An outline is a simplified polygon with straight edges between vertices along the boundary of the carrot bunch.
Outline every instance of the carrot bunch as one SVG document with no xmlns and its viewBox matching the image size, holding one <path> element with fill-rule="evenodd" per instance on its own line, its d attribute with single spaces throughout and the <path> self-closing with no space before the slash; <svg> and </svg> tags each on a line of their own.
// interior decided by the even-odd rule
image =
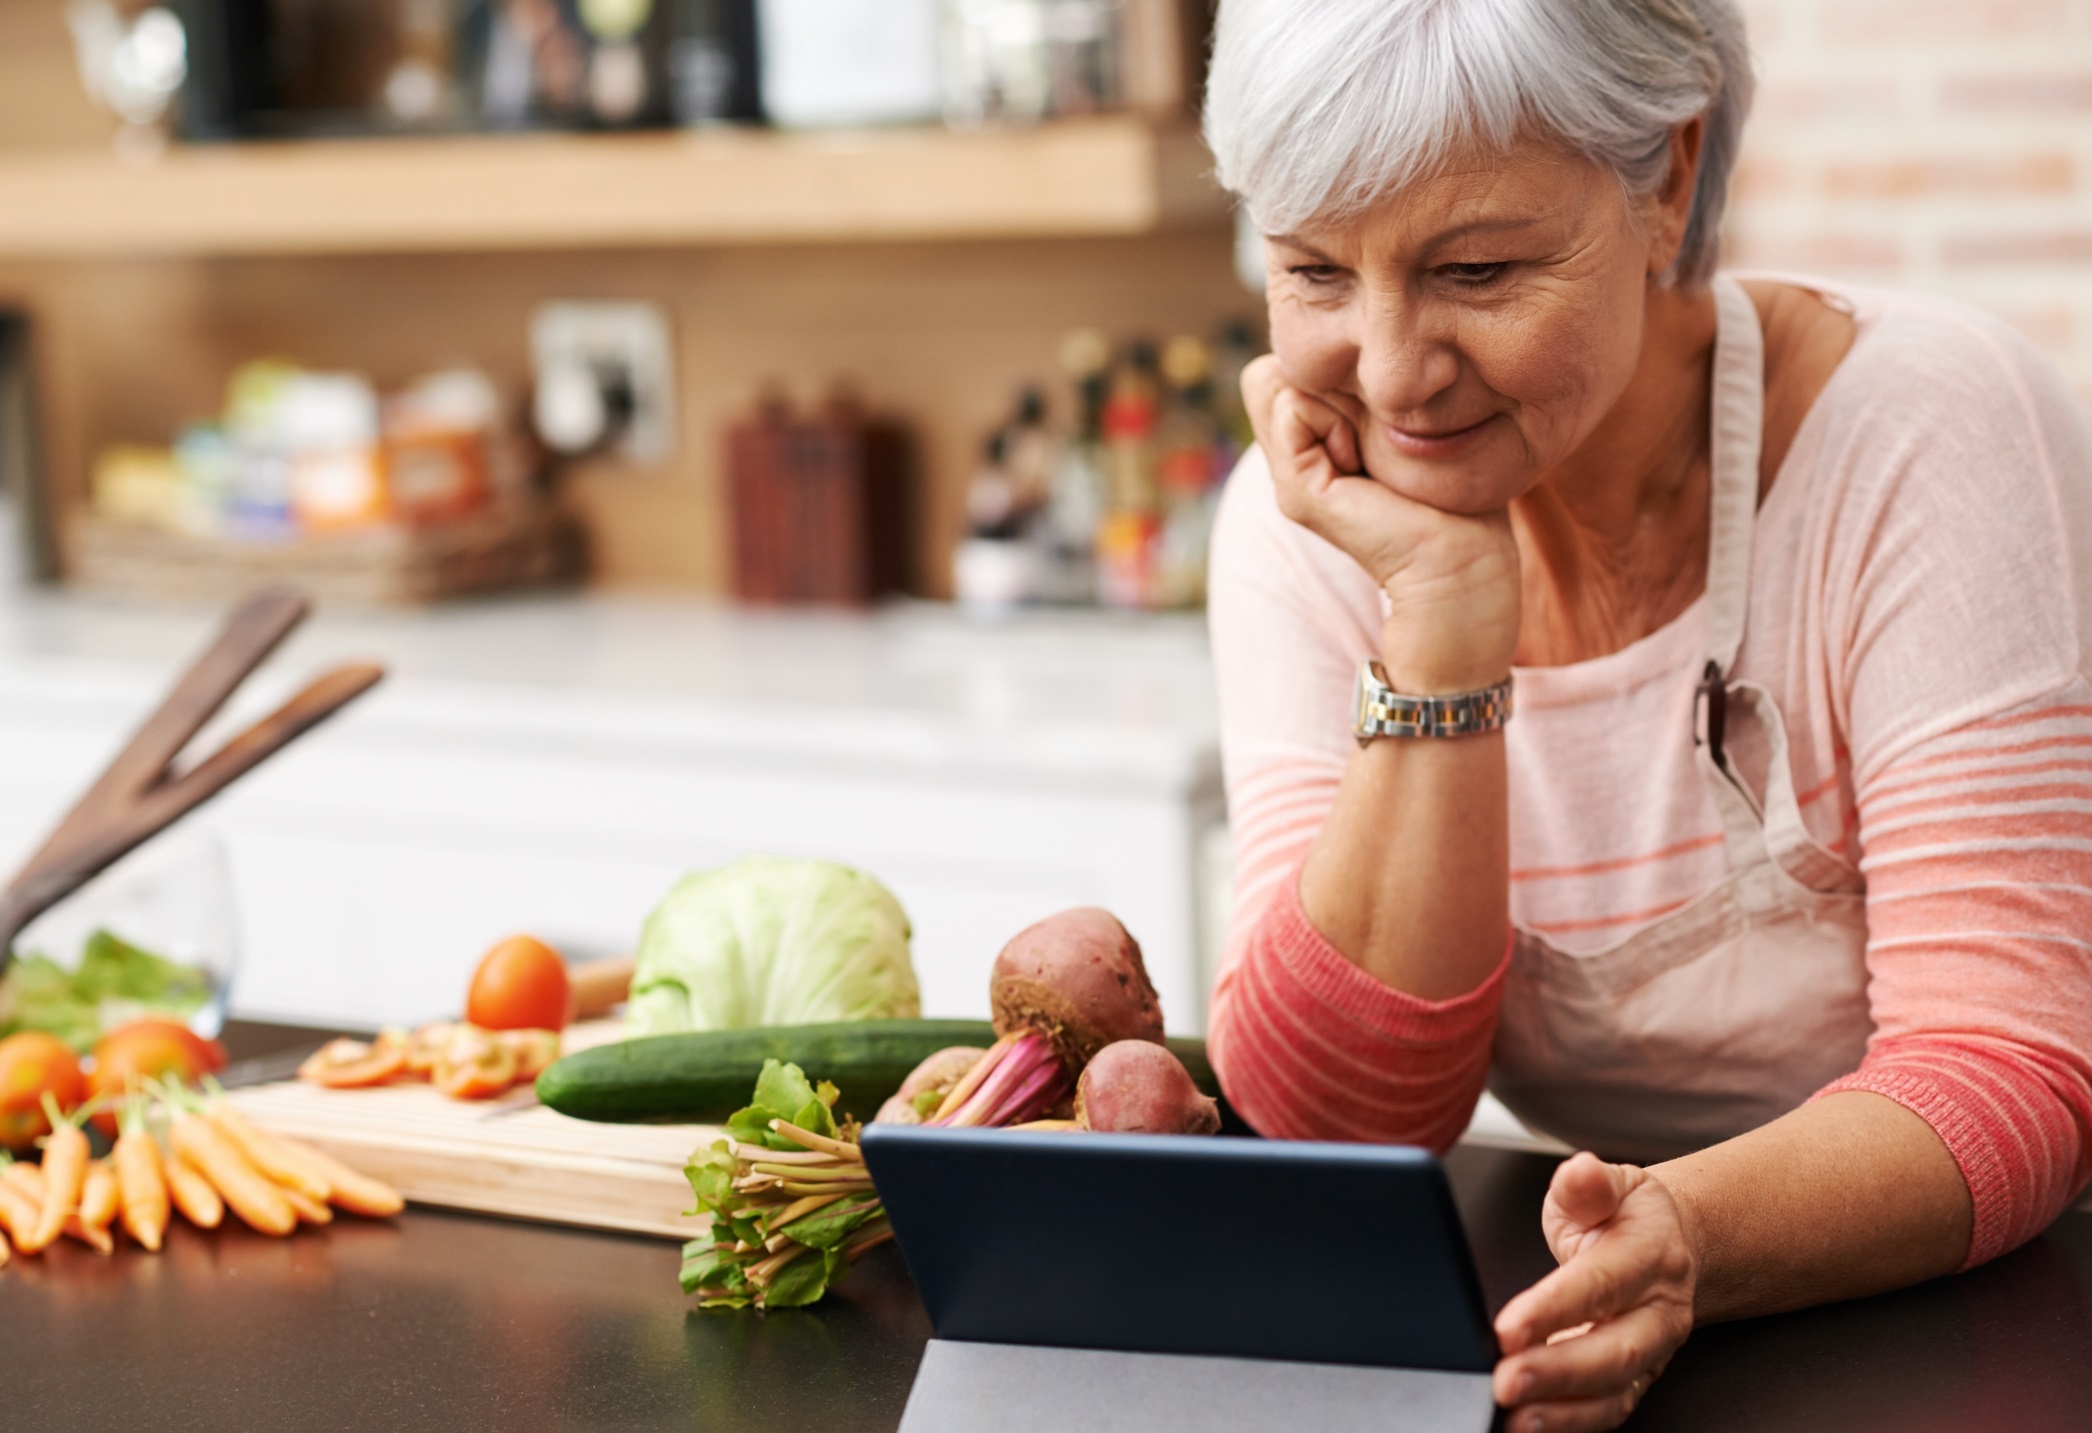
<svg viewBox="0 0 2092 1433">
<path fill-rule="evenodd" d="M 404 1207 L 398 1192 L 303 1143 L 256 1127 L 213 1090 L 208 1097 L 177 1084 L 151 1084 L 152 1101 L 135 1093 L 124 1102 L 116 1140 L 108 1158 L 94 1161 L 81 1122 L 96 1109 L 87 1105 L 67 1116 L 53 1106 L 41 1165 L 6 1162 L 0 1172 L 0 1265 L 7 1263 L 10 1242 L 22 1254 L 38 1254 L 64 1235 L 106 1254 L 114 1251 L 116 1226 L 147 1251 L 159 1251 L 175 1211 L 203 1230 L 219 1227 L 228 1209 L 257 1232 L 287 1236 L 301 1224 L 328 1224 L 337 1210 L 370 1217 L 391 1217 Z"/>
</svg>

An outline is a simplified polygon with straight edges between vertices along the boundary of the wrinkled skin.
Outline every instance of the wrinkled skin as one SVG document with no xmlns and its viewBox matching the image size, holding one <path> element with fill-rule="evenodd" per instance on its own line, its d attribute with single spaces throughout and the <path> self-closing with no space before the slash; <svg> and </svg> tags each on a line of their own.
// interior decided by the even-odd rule
<svg viewBox="0 0 2092 1433">
<path fill-rule="evenodd" d="M 1133 1039 L 1108 1045 L 1090 1061 L 1078 1084 L 1073 1106 L 1078 1128 L 1099 1132 L 1209 1135 L 1219 1131 L 1220 1118 L 1216 1101 L 1200 1092 L 1181 1063 L 1165 1046 Z"/>
<path fill-rule="evenodd" d="M 1162 1041 L 1163 1021 L 1159 998 L 1145 969 L 1138 944 L 1111 913 L 1091 906 L 1061 912 L 1024 929 L 1008 943 L 995 962 L 990 991 L 996 1029 L 1000 1035 L 1035 1029 L 1046 1036 L 1069 1069 L 1080 1069 L 1105 1046 L 1121 1040 Z"/>
</svg>

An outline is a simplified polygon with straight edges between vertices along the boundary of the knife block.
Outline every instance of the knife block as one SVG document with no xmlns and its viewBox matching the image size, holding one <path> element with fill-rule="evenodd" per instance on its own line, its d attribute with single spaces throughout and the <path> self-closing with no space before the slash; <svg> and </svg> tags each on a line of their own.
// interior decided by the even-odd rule
<svg viewBox="0 0 2092 1433">
<path fill-rule="evenodd" d="M 810 415 L 798 415 L 780 400 L 764 401 L 752 417 L 729 430 L 727 460 L 732 518 L 734 590 L 739 598 L 750 603 L 861 606 L 911 589 L 915 520 L 909 432 L 899 424 L 870 418 L 848 400 L 834 398 Z"/>
</svg>

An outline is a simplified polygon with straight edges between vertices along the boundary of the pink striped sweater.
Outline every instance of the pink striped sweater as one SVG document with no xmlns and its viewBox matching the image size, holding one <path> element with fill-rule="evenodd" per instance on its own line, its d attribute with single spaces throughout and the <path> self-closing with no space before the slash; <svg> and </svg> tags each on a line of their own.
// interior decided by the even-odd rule
<svg viewBox="0 0 2092 1433">
<path fill-rule="evenodd" d="M 1855 315 L 1859 336 L 1803 424 L 1758 515 L 1747 635 L 1733 675 L 1765 685 L 1786 717 L 1796 787 L 1814 840 L 1856 865 L 1865 879 L 1871 1039 L 1861 1066 L 1826 1089 L 1876 1091 L 1924 1117 L 1955 1158 L 1974 1200 L 1970 1265 L 2009 1250 L 2043 1228 L 2092 1176 L 2092 426 L 2051 366 L 2002 323 L 1942 301 L 1807 282 Z M 1275 1136 L 1452 1144 L 1487 1080 L 1504 967 L 1472 993 L 1440 1004 L 1411 998 L 1364 975 L 1315 931 L 1301 910 L 1297 875 L 1351 755 L 1348 709 L 1357 662 L 1377 652 L 1382 607 L 1372 580 L 1340 553 L 1278 513 L 1261 455 L 1251 452 L 1229 487 L 1216 535 L 1211 609 L 1236 872 L 1234 915 L 1211 1015 L 1212 1058 L 1233 1104 L 1256 1127 Z M 1508 730 L 1513 920 L 1573 954 L 1605 949 L 1717 883 L 1726 871 L 1720 821 L 1692 762 L 1690 719 L 1654 677 L 1703 660 L 1704 618 L 1700 606 L 1622 651 L 1568 667 L 1516 671 L 1518 713 Z"/>
</svg>

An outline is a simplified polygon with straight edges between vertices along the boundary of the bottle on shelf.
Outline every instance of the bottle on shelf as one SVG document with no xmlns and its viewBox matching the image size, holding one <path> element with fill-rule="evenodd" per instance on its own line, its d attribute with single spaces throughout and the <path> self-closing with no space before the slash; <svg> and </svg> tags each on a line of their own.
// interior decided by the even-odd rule
<svg viewBox="0 0 2092 1433">
<path fill-rule="evenodd" d="M 1110 488 L 1110 508 L 1098 533 L 1098 590 L 1105 605 L 1140 610 L 1158 605 L 1157 568 L 1162 516 L 1155 464 L 1160 402 L 1156 352 L 1151 344 L 1139 340 L 1128 345 L 1112 372 L 1102 425 Z"/>
<path fill-rule="evenodd" d="M 1212 354 L 1206 344 L 1194 337 L 1177 337 L 1164 346 L 1160 368 L 1167 390 L 1158 429 L 1156 469 L 1165 513 L 1157 554 L 1154 595 L 1159 605 L 1174 607 L 1196 606 L 1204 601 L 1207 557 L 1220 484 L 1226 472 L 1227 445 L 1213 411 Z"/>
<path fill-rule="evenodd" d="M 1070 604 L 1090 604 L 1098 601 L 1097 534 L 1110 505 L 1110 484 L 1102 438 L 1102 415 L 1107 396 L 1111 346 L 1105 335 L 1093 328 L 1072 331 L 1061 344 L 1060 364 L 1073 389 L 1075 415 L 1070 428 L 1061 435 L 1052 467 L 1051 492 L 1043 525 L 1047 558 L 1044 584 L 1044 600 Z"/>
<path fill-rule="evenodd" d="M 759 123 L 763 120 L 755 0 L 676 0 L 670 34 L 668 61 L 672 110 L 676 123 L 685 127 Z"/>
<path fill-rule="evenodd" d="M 656 0 L 575 0 L 575 13 L 587 45 L 585 88 L 589 117 L 594 126 L 611 130 L 664 124 L 670 116 L 668 13 Z"/>
</svg>

